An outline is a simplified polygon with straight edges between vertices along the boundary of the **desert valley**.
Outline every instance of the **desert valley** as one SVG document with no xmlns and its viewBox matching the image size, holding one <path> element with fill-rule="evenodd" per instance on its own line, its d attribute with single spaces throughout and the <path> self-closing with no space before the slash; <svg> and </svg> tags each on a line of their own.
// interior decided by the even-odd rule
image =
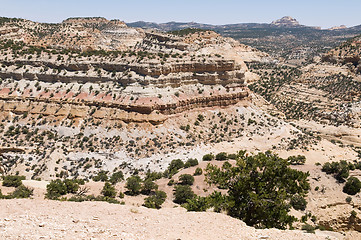
<svg viewBox="0 0 361 240">
<path fill-rule="evenodd" d="M 361 239 L 361 26 L 324 29 L 302 25 L 293 17 L 285 17 L 268 24 L 241 24 L 217 25 L 172 22 L 161 24 L 146 22 L 126 22 L 98 17 L 70 18 L 58 23 L 41 23 L 23 19 L 1 17 L 0 22 L 0 170 L 2 177 L 0 187 L 0 239 Z"/>
</svg>

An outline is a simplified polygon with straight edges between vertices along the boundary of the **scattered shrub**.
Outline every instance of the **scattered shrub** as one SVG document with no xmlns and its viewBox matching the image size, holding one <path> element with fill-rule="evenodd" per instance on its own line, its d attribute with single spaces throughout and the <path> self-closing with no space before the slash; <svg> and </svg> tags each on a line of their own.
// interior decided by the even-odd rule
<svg viewBox="0 0 361 240">
<path fill-rule="evenodd" d="M 322 171 L 326 173 L 327 174 L 333 174 L 333 175 L 337 181 L 338 180 L 340 182 L 345 182 L 345 179 L 347 179 L 349 175 L 350 166 L 354 164 L 350 163 L 349 163 L 343 160 L 339 162 L 334 162 L 328 163 L 330 162 L 325 163 L 322 167 Z"/>
<path fill-rule="evenodd" d="M 149 195 L 152 192 L 156 190 L 158 190 L 158 185 L 151 180 L 149 179 L 148 179 L 144 181 L 142 186 L 141 193 L 145 195 Z"/>
<path fill-rule="evenodd" d="M 301 226 L 302 230 L 304 230 L 308 233 L 315 233 L 315 227 L 311 226 L 313 225 L 307 224 L 305 224 Z"/>
<path fill-rule="evenodd" d="M 350 195 L 354 195 L 360 192 L 361 188 L 361 184 L 360 180 L 355 177 L 350 177 L 347 181 L 343 188 L 343 192 Z"/>
<path fill-rule="evenodd" d="M 188 199 L 192 199 L 195 195 L 190 186 L 188 185 L 177 185 L 176 187 L 175 185 L 174 200 L 172 200 L 176 203 L 181 204 L 186 203 Z"/>
<path fill-rule="evenodd" d="M 33 195 L 33 189 L 27 187 L 23 185 L 18 186 L 15 190 L 15 191 L 10 194 L 11 198 L 28 198 Z"/>
<path fill-rule="evenodd" d="M 114 198 L 102 196 L 87 195 L 89 196 L 73 196 L 68 199 L 68 201 L 78 202 L 89 201 L 103 201 L 114 204 L 120 204 L 120 202 Z"/>
<path fill-rule="evenodd" d="M 304 164 L 306 161 L 306 157 L 302 155 L 299 155 L 295 156 L 291 156 L 287 158 L 287 159 L 291 165 L 304 165 Z"/>
<path fill-rule="evenodd" d="M 183 174 L 179 176 L 179 184 L 184 185 L 193 185 L 194 181 L 194 177 L 192 175 L 188 174 Z"/>
<path fill-rule="evenodd" d="M 148 180 L 148 179 L 152 181 L 154 181 L 160 179 L 161 179 L 163 174 L 160 172 L 151 172 L 148 168 L 148 170 L 144 179 L 144 181 Z"/>
<path fill-rule="evenodd" d="M 295 195 L 291 197 L 290 203 L 292 207 L 296 210 L 300 210 L 304 211 L 307 205 L 307 202 L 305 198 L 299 195 Z"/>
<path fill-rule="evenodd" d="M 214 159 L 214 155 L 212 154 L 207 154 L 203 156 L 202 160 L 205 161 L 210 161 Z"/>
<path fill-rule="evenodd" d="M 125 197 L 123 196 L 125 196 L 123 192 L 120 191 L 119 194 L 119 198 L 121 198 L 121 199 Z"/>
<path fill-rule="evenodd" d="M 97 175 L 93 177 L 93 180 L 97 182 L 99 181 L 104 182 L 108 181 L 108 179 L 107 172 L 105 171 L 99 171 Z"/>
<path fill-rule="evenodd" d="M 46 198 L 54 200 L 57 200 L 59 197 L 68 193 L 76 193 L 79 187 L 77 180 L 72 180 L 66 179 L 63 181 L 59 179 L 55 180 L 52 180 L 47 186 L 47 192 L 45 196 Z"/>
<path fill-rule="evenodd" d="M 202 175 L 203 171 L 201 168 L 197 167 L 193 175 L 196 176 Z"/>
<path fill-rule="evenodd" d="M 132 176 L 128 178 L 125 187 L 129 190 L 126 193 L 129 195 L 134 196 L 139 194 L 142 187 L 141 183 L 142 181 L 139 176 Z"/>
<path fill-rule="evenodd" d="M 58 199 L 61 195 L 63 195 L 67 194 L 67 190 L 66 186 L 63 181 L 62 181 L 59 179 L 55 180 L 52 180 L 47 186 L 47 192 L 45 196 L 46 198 L 54 200 Z"/>
<path fill-rule="evenodd" d="M 196 159 L 188 159 L 184 165 L 184 168 L 186 168 L 198 165 L 198 160 Z"/>
<path fill-rule="evenodd" d="M 6 187 L 20 187 L 18 186 L 22 185 L 22 180 L 25 180 L 25 176 L 12 175 L 8 175 L 3 177 L 3 181 L 2 185 Z"/>
<path fill-rule="evenodd" d="M 227 158 L 230 159 L 235 160 L 237 158 L 237 154 L 228 154 Z"/>
<path fill-rule="evenodd" d="M 357 212 L 353 210 L 351 212 L 351 216 L 352 218 L 356 218 L 357 216 Z"/>
<path fill-rule="evenodd" d="M 170 179 L 172 180 L 168 180 L 170 181 L 166 184 L 169 186 L 171 186 L 175 184 L 175 183 L 174 179 Z"/>
<path fill-rule="evenodd" d="M 104 186 L 101 192 L 101 193 L 104 197 L 108 197 L 113 198 L 116 196 L 116 192 L 115 188 L 111 183 L 107 182 L 105 182 Z"/>
<path fill-rule="evenodd" d="M 65 184 L 67 194 L 68 193 L 73 193 L 73 194 L 77 192 L 79 188 L 79 185 L 77 180 L 74 180 L 66 179 L 62 182 Z"/>
<path fill-rule="evenodd" d="M 118 171 L 114 173 L 113 173 L 109 180 L 112 185 L 113 183 L 113 185 L 124 180 L 124 175 L 122 171 Z"/>
<path fill-rule="evenodd" d="M 227 160 L 228 156 L 227 158 L 227 153 L 223 152 L 219 152 L 221 153 L 218 153 L 215 157 L 216 160 L 221 161 Z"/>
<path fill-rule="evenodd" d="M 160 209 L 162 204 L 163 204 L 167 196 L 165 192 L 163 191 L 155 191 L 153 194 L 146 198 L 145 199 L 144 206 L 148 208 L 153 208 Z"/>
<path fill-rule="evenodd" d="M 182 206 L 184 207 L 188 210 L 186 211 L 197 211 L 195 212 L 206 211 L 210 206 L 209 201 L 207 197 L 203 197 L 197 196 L 191 199 L 187 199 L 187 203 L 186 203 Z"/>
</svg>

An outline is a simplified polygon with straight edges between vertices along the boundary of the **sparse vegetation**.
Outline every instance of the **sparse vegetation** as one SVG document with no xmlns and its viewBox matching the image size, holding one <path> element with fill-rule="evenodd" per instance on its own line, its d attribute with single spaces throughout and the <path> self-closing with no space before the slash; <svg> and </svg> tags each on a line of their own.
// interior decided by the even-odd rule
<svg viewBox="0 0 361 240">
<path fill-rule="evenodd" d="M 144 206 L 149 208 L 153 208 L 160 209 L 162 204 L 163 204 L 167 196 L 165 192 L 163 191 L 155 191 L 152 195 L 146 198 L 145 199 Z"/>
<path fill-rule="evenodd" d="M 2 185 L 6 187 L 20 187 L 18 186 L 22 185 L 22 180 L 25 180 L 25 176 L 9 175 L 8 176 L 4 176 L 3 179 Z"/>
<path fill-rule="evenodd" d="M 128 178 L 125 187 L 129 190 L 126 193 L 132 196 L 139 195 L 142 187 L 141 182 L 142 184 L 142 181 L 140 177 L 136 175 L 137 176 L 132 176 Z"/>
<path fill-rule="evenodd" d="M 358 178 L 354 177 L 349 177 L 347 181 L 343 188 L 343 192 L 344 192 L 350 195 L 354 195 L 360 192 L 361 188 L 361 182 Z"/>
<path fill-rule="evenodd" d="M 186 203 L 187 201 L 188 200 L 189 200 L 196 196 L 189 185 L 176 185 L 174 191 L 174 202 L 180 204 Z"/>
</svg>

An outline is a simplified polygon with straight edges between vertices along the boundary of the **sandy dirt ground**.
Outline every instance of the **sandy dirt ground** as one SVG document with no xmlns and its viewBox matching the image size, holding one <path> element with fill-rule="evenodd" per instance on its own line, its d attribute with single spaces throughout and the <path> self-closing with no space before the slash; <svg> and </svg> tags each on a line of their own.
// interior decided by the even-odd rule
<svg viewBox="0 0 361 240">
<path fill-rule="evenodd" d="M 283 231 L 274 229 L 261 230 L 246 226 L 243 222 L 220 213 L 206 212 L 197 213 L 189 212 L 182 208 L 167 208 L 158 210 L 122 205 L 111 204 L 103 202 L 84 202 L 80 203 L 40 200 L 0 200 L 0 239 L 125 239 L 197 239 L 274 239 L 345 239 L 342 234 L 330 232 L 316 232 L 316 234 L 309 234 L 296 230 Z"/>
</svg>

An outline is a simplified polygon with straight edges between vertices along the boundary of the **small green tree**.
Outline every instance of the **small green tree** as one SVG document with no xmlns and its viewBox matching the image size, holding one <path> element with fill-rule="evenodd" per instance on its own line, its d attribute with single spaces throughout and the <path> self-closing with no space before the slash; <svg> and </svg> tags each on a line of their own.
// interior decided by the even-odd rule
<svg viewBox="0 0 361 240">
<path fill-rule="evenodd" d="M 129 190 L 126 193 L 132 196 L 134 196 L 140 194 L 140 191 L 142 187 L 141 182 L 142 184 L 142 181 L 140 177 L 136 175 L 128 178 L 125 187 Z"/>
<path fill-rule="evenodd" d="M 176 169 L 178 170 L 184 167 L 184 165 L 183 161 L 179 159 L 174 159 L 176 160 L 172 160 L 168 168 L 171 169 Z"/>
<path fill-rule="evenodd" d="M 193 175 L 196 176 L 202 175 L 203 171 L 202 168 L 197 167 Z"/>
<path fill-rule="evenodd" d="M 177 185 L 176 187 L 175 185 L 174 200 L 172 200 L 176 203 L 181 204 L 186 203 L 188 199 L 192 199 L 195 195 L 190 186 L 188 185 Z"/>
<path fill-rule="evenodd" d="M 115 197 L 117 193 L 114 186 L 110 183 L 109 182 L 105 182 L 105 183 L 101 192 L 101 193 L 104 197 L 115 198 Z"/>
<path fill-rule="evenodd" d="M 67 193 L 67 189 L 65 184 L 64 183 L 64 182 L 59 179 L 55 180 L 53 180 L 48 184 L 46 188 L 47 188 L 47 192 L 45 196 L 46 198 L 54 200 L 58 199 L 61 195 L 65 195 Z"/>
<path fill-rule="evenodd" d="M 183 174 L 179 176 L 179 184 L 184 185 L 193 185 L 194 181 L 194 177 L 192 175 L 188 174 Z"/>
<path fill-rule="evenodd" d="M 33 195 L 33 189 L 27 187 L 23 185 L 18 186 L 15 190 L 15 191 L 10 194 L 11 198 L 28 198 Z"/>
<path fill-rule="evenodd" d="M 227 210 L 229 206 L 228 205 L 228 200 L 227 196 L 222 194 L 221 192 L 215 191 L 206 198 L 208 198 L 208 202 L 211 207 L 212 207 L 215 212 L 219 212 Z"/>
<path fill-rule="evenodd" d="M 8 175 L 3 177 L 3 181 L 2 185 L 6 187 L 20 187 L 18 186 L 22 185 L 22 180 L 25 180 L 25 176 L 12 175 Z"/>
<path fill-rule="evenodd" d="M 280 158 L 276 155 L 270 152 L 262 153 L 252 156 L 247 156 L 244 151 L 239 151 L 235 166 L 228 165 L 220 169 L 219 167 L 210 165 L 207 168 L 206 178 L 208 183 L 213 184 L 218 184 L 219 179 L 227 186 L 228 190 L 226 209 L 231 216 L 241 219 L 249 225 L 264 228 L 270 228 L 274 227 L 284 229 L 295 221 L 294 217 L 288 215 L 289 209 L 290 211 L 288 202 L 293 195 L 297 194 L 301 196 L 305 196 L 309 189 L 309 184 L 307 178 L 310 174 L 295 170 L 290 168 L 287 160 Z"/>
<path fill-rule="evenodd" d="M 113 183 L 113 185 L 124 180 L 124 175 L 122 171 L 118 171 L 114 173 L 113 173 L 109 180 L 112 185 Z"/>
<path fill-rule="evenodd" d="M 347 179 L 349 175 L 349 172 L 350 168 L 354 168 L 353 164 L 348 162 L 344 160 L 339 161 L 341 162 L 334 162 L 328 163 L 330 162 L 325 163 L 322 167 L 322 171 L 325 172 L 327 173 L 325 174 L 333 174 L 333 175 L 337 181 L 341 183 L 345 182 L 345 179 Z"/>
<path fill-rule="evenodd" d="M 198 160 L 196 159 L 191 159 L 193 158 L 189 159 L 188 159 L 184 165 L 184 168 L 187 168 L 198 165 Z"/>
<path fill-rule="evenodd" d="M 160 209 L 162 204 L 163 204 L 166 199 L 167 196 L 165 192 L 163 191 L 155 191 L 154 194 L 150 195 L 149 197 L 145 198 L 144 206 L 148 208 L 153 208 Z"/>
<path fill-rule="evenodd" d="M 206 197 L 195 196 L 195 197 L 191 199 L 187 199 L 187 203 L 184 204 L 184 206 L 187 210 L 188 211 L 195 211 L 197 212 L 206 211 L 210 206 L 208 198 Z"/>
<path fill-rule="evenodd" d="M 203 156 L 202 160 L 205 161 L 210 161 L 214 159 L 215 158 L 213 154 L 207 154 Z"/>
<path fill-rule="evenodd" d="M 225 162 L 222 166 L 222 168 L 220 168 L 216 166 L 209 163 L 208 164 L 206 168 L 206 173 L 207 181 L 211 184 L 216 184 L 219 189 L 227 189 L 229 186 L 228 181 L 229 183 L 229 179 L 231 176 L 232 166 L 229 162 Z"/>
<path fill-rule="evenodd" d="M 227 160 L 228 157 L 226 156 L 228 156 L 226 152 L 221 152 L 217 154 L 215 158 L 216 160 L 221 161 Z"/>
<path fill-rule="evenodd" d="M 179 159 L 174 159 L 176 160 L 172 160 L 170 164 L 164 173 L 164 177 L 170 178 L 178 172 L 178 170 L 184 167 L 184 165 L 183 161 Z"/>
<path fill-rule="evenodd" d="M 350 195 L 354 195 L 360 192 L 361 188 L 361 183 L 359 179 L 355 177 L 349 177 L 347 181 L 343 188 L 343 192 L 348 194 Z"/>
<path fill-rule="evenodd" d="M 108 179 L 107 172 L 102 170 L 103 171 L 98 172 L 98 174 L 97 175 L 93 177 L 93 180 L 97 182 L 99 181 L 104 182 L 108 181 Z"/>
<path fill-rule="evenodd" d="M 290 203 L 292 207 L 296 210 L 300 210 L 304 211 L 306 209 L 307 203 L 306 199 L 303 197 L 299 195 L 295 195 L 291 197 Z"/>
<path fill-rule="evenodd" d="M 141 193 L 145 195 L 149 195 L 152 192 L 158 189 L 158 185 L 151 180 L 149 179 L 148 179 L 144 181 L 142 186 Z"/>
</svg>

